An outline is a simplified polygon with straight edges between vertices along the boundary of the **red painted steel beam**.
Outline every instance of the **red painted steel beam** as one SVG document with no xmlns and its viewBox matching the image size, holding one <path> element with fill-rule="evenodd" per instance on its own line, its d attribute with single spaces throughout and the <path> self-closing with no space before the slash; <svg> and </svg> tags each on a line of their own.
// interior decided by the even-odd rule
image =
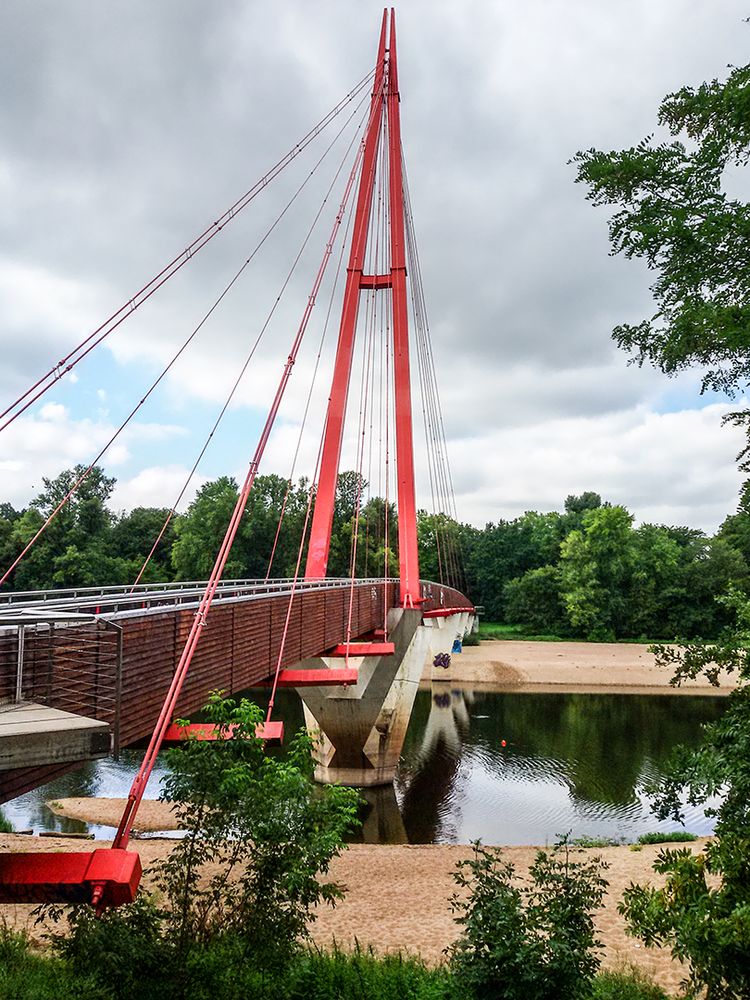
<svg viewBox="0 0 750 1000">
<path fill-rule="evenodd" d="M 385 275 L 362 275 L 360 281 L 360 289 L 380 289 L 392 287 L 392 279 L 390 274 Z"/>
<path fill-rule="evenodd" d="M 389 189 L 394 365 L 395 422 L 396 442 L 400 581 L 400 600 L 403 607 L 419 606 L 421 599 L 420 590 L 415 491 L 408 322 L 401 138 L 396 42 L 395 11 L 391 7 L 388 65 L 388 83 L 386 97 L 389 145 Z"/>
<path fill-rule="evenodd" d="M 358 670 L 354 668 L 336 668 L 332 669 L 287 669 L 280 672 L 278 680 L 278 686 L 285 687 L 308 687 L 350 685 L 356 684 L 358 677 Z"/>
<path fill-rule="evenodd" d="M 210 723 L 192 723 L 188 726 L 180 726 L 174 723 L 165 731 L 164 742 L 178 742 L 186 740 L 191 737 L 199 741 L 217 741 L 221 739 L 232 739 L 237 726 L 232 724 L 228 729 L 227 736 L 223 737 L 215 725 Z M 284 730 L 282 721 L 270 721 L 257 724 L 255 731 L 256 737 L 266 742 L 282 743 Z"/>
<path fill-rule="evenodd" d="M 359 305 L 361 285 L 370 219 L 383 110 L 383 96 L 387 11 L 384 11 L 377 58 L 370 117 L 366 134 L 351 246 L 332 384 L 327 413 L 319 479 L 316 496 L 305 574 L 307 580 L 326 577 L 341 448 Z"/>
<path fill-rule="evenodd" d="M 102 907 L 117 906 L 134 901 L 142 872 L 140 859 L 137 853 L 120 849 L 107 848 L 86 852 L 36 852 L 9 854 L 0 854 L 0 902 L 28 902 L 95 903 Z"/>
<path fill-rule="evenodd" d="M 331 657 L 394 655 L 395 651 L 395 644 L 392 642 L 376 642 L 357 641 L 337 645 L 326 655 Z"/>
</svg>

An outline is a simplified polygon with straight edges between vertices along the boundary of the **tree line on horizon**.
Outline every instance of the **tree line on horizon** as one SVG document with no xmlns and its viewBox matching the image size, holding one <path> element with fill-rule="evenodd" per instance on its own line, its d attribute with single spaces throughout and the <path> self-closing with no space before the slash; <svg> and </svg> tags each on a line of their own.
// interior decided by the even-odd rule
<svg viewBox="0 0 750 1000">
<path fill-rule="evenodd" d="M 596 492 L 567 497 L 562 512 L 527 512 L 517 518 L 487 523 L 483 529 L 419 510 L 418 531 L 421 577 L 457 586 L 483 608 L 487 620 L 522 626 L 527 633 L 594 639 L 712 637 L 725 624 L 726 608 L 717 599 L 731 588 L 750 588 L 750 500 L 742 497 L 738 512 L 727 517 L 713 537 L 693 528 L 643 524 L 634 528 L 634 516 L 625 507 L 604 502 Z M 141 507 L 116 514 L 109 505 L 116 480 L 96 467 L 12 574 L 4 589 L 25 590 L 133 584 L 169 513 L 165 508 Z M 225 572 L 226 578 L 292 577 L 295 572 L 308 505 L 309 484 L 304 478 L 293 484 L 275 474 L 258 476 Z M 186 512 L 172 517 L 141 578 L 143 584 L 207 578 L 237 498 L 237 484 L 231 477 L 223 476 L 202 485 Z M 377 577 L 398 574 L 398 520 L 395 505 L 375 496 L 364 500 L 367 485 L 354 471 L 340 474 L 336 498 L 328 575 L 350 576 L 353 532 L 357 531 L 356 577 Z M 79 466 L 44 482 L 44 490 L 22 511 L 0 502 L 0 566 L 9 567 L 83 471 Z"/>
</svg>

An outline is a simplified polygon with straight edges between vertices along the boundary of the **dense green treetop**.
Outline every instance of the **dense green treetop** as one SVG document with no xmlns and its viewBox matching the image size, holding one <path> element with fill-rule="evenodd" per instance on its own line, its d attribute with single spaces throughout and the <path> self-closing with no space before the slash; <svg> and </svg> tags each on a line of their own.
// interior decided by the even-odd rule
<svg viewBox="0 0 750 1000">
<path fill-rule="evenodd" d="M 697 363 L 703 370 L 703 387 L 733 393 L 746 387 L 750 376 L 750 204 L 728 193 L 727 170 L 746 167 L 750 156 L 750 66 L 733 69 L 727 79 L 681 89 L 665 98 L 659 110 L 659 123 L 671 138 L 660 141 L 652 135 L 627 150 L 604 152 L 592 149 L 576 154 L 577 180 L 588 185 L 590 201 L 613 209 L 609 224 L 612 252 L 643 259 L 656 276 L 652 289 L 657 308 L 654 315 L 634 325 L 617 325 L 613 336 L 620 346 L 632 352 L 639 364 L 648 361 L 670 375 Z"/>
</svg>

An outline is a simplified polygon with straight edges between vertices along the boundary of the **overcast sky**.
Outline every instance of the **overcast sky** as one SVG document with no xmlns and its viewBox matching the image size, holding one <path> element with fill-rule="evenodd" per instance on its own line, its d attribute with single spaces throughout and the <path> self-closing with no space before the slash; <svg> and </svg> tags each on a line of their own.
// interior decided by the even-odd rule
<svg viewBox="0 0 750 1000">
<path fill-rule="evenodd" d="M 590 489 L 629 508 L 638 520 L 714 529 L 736 506 L 741 431 L 721 427 L 721 416 L 736 403 L 698 395 L 699 372 L 674 380 L 630 365 L 609 339 L 613 325 L 650 316 L 649 275 L 640 264 L 609 257 L 605 212 L 591 208 L 567 161 L 578 149 L 627 147 L 654 130 L 659 100 L 679 86 L 725 75 L 727 64 L 744 64 L 750 35 L 746 2 L 677 0 L 527 0 L 523 3 L 411 0 L 397 7 L 403 138 L 460 519 L 479 524 L 528 511 L 560 509 L 566 495 Z M 383 6 L 370 0 L 304 0 L 271 2 L 3 0 L 0 11 L 0 398 L 10 401 L 129 297 L 258 178 L 371 69 Z M 49 477 L 78 462 L 88 463 L 211 304 L 344 124 L 343 116 L 163 291 L 0 437 L 0 498 L 24 505 Z M 115 506 L 171 505 L 223 399 L 275 299 L 360 119 L 358 112 L 238 284 L 102 463 L 118 479 Z M 328 237 L 346 173 L 340 175 L 229 415 L 203 463 L 194 485 L 225 472 L 242 477 Z M 288 475 L 324 318 L 320 303 L 263 469 Z M 296 472 L 309 473 L 314 462 L 334 347 L 330 329 Z M 426 481 L 419 457 L 420 502 L 426 506 Z M 354 463 L 351 433 L 344 465 Z"/>
</svg>

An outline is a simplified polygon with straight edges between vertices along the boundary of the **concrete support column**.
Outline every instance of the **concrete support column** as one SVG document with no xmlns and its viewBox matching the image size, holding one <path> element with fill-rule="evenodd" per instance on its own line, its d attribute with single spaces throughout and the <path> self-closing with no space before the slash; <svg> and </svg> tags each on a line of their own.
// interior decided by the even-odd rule
<svg viewBox="0 0 750 1000">
<path fill-rule="evenodd" d="M 396 646 L 394 655 L 350 658 L 350 665 L 359 668 L 359 680 L 353 687 L 313 688 L 298 689 L 303 702 L 306 724 L 317 740 L 315 777 L 318 782 L 362 786 L 386 785 L 393 782 L 429 645 L 429 630 L 421 625 L 421 611 L 397 608 L 389 611 L 388 622 L 389 639 Z M 325 657 L 314 661 L 305 661 L 307 666 L 331 665 Z"/>
</svg>

